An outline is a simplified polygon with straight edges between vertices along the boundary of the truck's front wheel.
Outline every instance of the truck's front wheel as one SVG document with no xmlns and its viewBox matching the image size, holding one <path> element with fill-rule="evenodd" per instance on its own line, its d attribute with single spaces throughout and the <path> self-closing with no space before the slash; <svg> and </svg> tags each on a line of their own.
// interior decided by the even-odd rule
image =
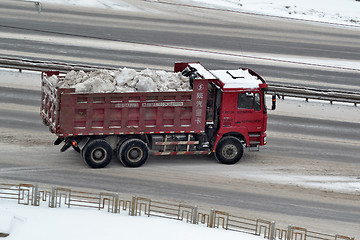
<svg viewBox="0 0 360 240">
<path fill-rule="evenodd" d="M 230 136 L 229 136 L 222 138 L 218 143 L 215 151 L 215 155 L 219 162 L 223 163 L 224 164 L 234 164 L 238 162 L 242 157 L 244 149 L 242 144 L 238 138 Z"/>
<path fill-rule="evenodd" d="M 145 142 L 139 139 L 130 139 L 128 140 L 127 140 L 118 147 L 118 155 L 121 162 L 124 166 L 129 167 L 139 167 L 145 163 L 148 158 L 149 154 L 149 151 L 147 146 Z"/>
<path fill-rule="evenodd" d="M 111 147 L 105 140 L 100 139 L 96 139 L 91 141 L 84 147 L 82 151 L 82 155 L 84 160 L 90 167 L 95 168 L 102 168 L 107 166 L 110 162 L 112 158 L 112 155 L 113 151 Z"/>
</svg>

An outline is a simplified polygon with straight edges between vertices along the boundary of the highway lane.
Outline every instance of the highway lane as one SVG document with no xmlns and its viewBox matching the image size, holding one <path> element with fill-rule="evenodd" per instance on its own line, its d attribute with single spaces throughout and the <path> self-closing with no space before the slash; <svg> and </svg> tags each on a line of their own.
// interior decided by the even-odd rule
<svg viewBox="0 0 360 240">
<path fill-rule="evenodd" d="M 355 142 L 359 139 L 359 135 L 360 123 L 350 122 L 337 121 L 336 115 L 330 119 L 314 119 L 302 117 L 281 116 L 277 115 L 271 115 L 271 112 L 269 112 L 270 115 L 269 120 L 270 120 L 268 129 L 273 132 L 280 132 L 296 134 L 311 135 L 315 135 L 319 137 L 319 138 L 323 137 L 331 139 L 335 142 L 342 139 L 351 140 Z"/>
<path fill-rule="evenodd" d="M 269 129 L 268 134 L 268 144 L 263 151 L 267 154 L 277 155 L 284 157 L 297 157 L 306 161 L 306 159 L 326 161 L 332 161 L 340 163 L 351 163 L 360 164 L 359 156 L 360 150 L 358 140 L 358 131 L 360 124 L 350 124 L 347 126 L 341 122 L 333 121 L 326 121 L 328 126 L 324 127 L 320 126 L 316 123 L 308 122 L 302 118 L 284 117 L 279 118 L 270 115 L 268 125 Z M 27 112 L 16 110 L 0 109 L 0 128 L 5 128 L 21 130 L 29 130 L 39 132 L 43 134 L 49 134 L 47 137 L 51 136 L 47 128 L 43 125 L 38 112 Z M 56 138 L 53 134 L 53 138 L 48 142 L 52 143 Z M 79 156 L 73 160 L 77 161 Z M 55 151 L 59 151 L 60 147 L 59 148 Z"/>
<path fill-rule="evenodd" d="M 127 41 L 151 44 L 169 45 L 176 46 L 185 46 L 195 48 L 200 48 L 231 50 L 239 51 L 283 54 L 301 56 L 305 56 L 335 58 L 340 58 L 352 60 L 359 60 L 360 57 L 357 46 L 335 46 L 317 43 L 301 43 L 294 41 L 277 40 L 247 37 L 243 37 L 240 29 L 233 25 L 215 26 L 211 24 L 201 26 L 203 30 L 192 29 L 193 22 L 184 23 L 187 27 L 186 32 L 178 30 L 169 26 L 167 30 L 162 30 L 163 26 L 157 28 L 154 20 L 151 27 L 156 29 L 138 28 L 142 21 L 145 22 L 150 19 L 140 19 L 137 24 L 131 21 L 132 25 L 124 27 L 118 26 L 94 26 L 92 25 L 84 26 L 84 24 L 63 22 L 54 24 L 44 24 L 42 19 L 38 20 L 23 19 L 7 21 L 4 18 L 1 25 L 3 30 L 8 31 L 31 30 L 27 33 L 56 34 L 63 34 L 75 36 L 81 36 L 109 40 L 129 42 Z M 356 35 L 350 35 L 350 40 L 356 41 Z M 220 28 L 221 33 L 214 33 L 215 29 Z M 275 31 L 282 31 L 276 28 L 270 35 L 275 35 Z M 262 31 L 264 30 L 251 28 L 254 31 Z M 204 31 L 207 29 L 212 29 L 212 31 Z M 332 36 L 323 36 L 324 38 Z"/>
<path fill-rule="evenodd" d="M 33 90 L 5 87 L 1 87 L 0 85 L 0 102 L 3 103 L 9 103 L 23 105 L 34 106 L 39 107 L 40 105 L 41 93 L 39 90 Z"/>
<path fill-rule="evenodd" d="M 360 123 L 356 122 L 346 122 L 337 120 L 336 115 L 331 119 L 319 119 L 272 114 L 272 111 L 269 111 L 268 127 L 269 143 L 266 150 L 276 154 L 290 156 L 300 156 L 304 159 L 316 159 L 356 163 L 360 163 L 359 157 L 360 151 L 358 140 L 359 136 Z M 34 110 L 26 111 L 8 108 L 0 109 L 0 127 L 37 131 L 42 131 L 47 128 L 42 125 L 38 110 L 40 103 L 41 94 L 40 91 L 14 88 L 0 87 L 0 99 L 1 103 L 9 103 L 19 105 L 31 106 Z M 286 148 L 283 147 L 286 143 Z"/>
<path fill-rule="evenodd" d="M 284 65 L 279 63 L 246 58 L 225 56 L 195 52 L 182 52 L 171 49 L 154 48 L 151 44 L 175 46 L 229 53 L 269 57 L 270 56 L 310 61 L 321 58 L 329 65 L 337 65 L 338 61 L 352 61 L 355 68 L 360 59 L 360 45 L 357 40 L 360 36 L 358 29 L 344 29 L 325 26 L 308 24 L 234 14 L 227 15 L 221 12 L 214 15 L 204 10 L 188 9 L 180 14 L 172 9 L 163 9 L 157 5 L 148 4 L 149 9 L 156 7 L 160 13 L 146 12 L 122 12 L 98 10 L 65 9 L 48 4 L 42 14 L 37 14 L 30 5 L 5 1 L 1 3 L 0 28 L 1 34 L 0 55 L 25 56 L 31 58 L 53 59 L 76 62 L 123 66 L 128 64 L 142 68 L 151 66 L 171 68 L 173 61 L 200 61 L 209 68 L 225 68 L 243 66 L 250 67 L 254 69 L 271 82 L 288 82 L 300 85 L 309 85 L 317 87 L 359 90 L 359 72 L 353 71 L 342 71 L 338 69 L 326 69 L 293 64 Z M 134 49 L 126 49 L 126 43 L 131 42 L 142 43 Z M 52 38 L 61 37 L 69 39 L 66 43 L 61 41 L 54 43 Z M 102 46 L 88 43 L 90 38 L 103 42 Z M 31 40 L 32 35 L 41 36 L 46 39 L 39 40 Z M 18 33 L 18 36 L 5 37 L 10 33 Z M 81 41 L 83 45 L 73 44 L 77 40 Z M 119 47 L 122 43 L 123 48 Z"/>
<path fill-rule="evenodd" d="M 160 179 L 154 180 L 145 179 L 134 176 L 122 176 L 123 169 L 119 168 L 117 176 L 103 174 L 109 172 L 106 170 L 102 172 L 86 171 L 75 169 L 57 169 L 34 167 L 20 168 L 16 165 L 0 163 L 1 168 L 0 177 L 25 182 L 44 182 L 49 184 L 72 187 L 92 188 L 141 196 L 150 196 L 162 199 L 175 199 L 179 201 L 196 202 L 202 205 L 213 205 L 226 206 L 231 208 L 246 209 L 261 212 L 267 212 L 279 214 L 284 214 L 322 220 L 331 220 L 355 224 L 360 224 L 360 206 L 348 206 L 336 203 L 328 203 L 313 199 L 303 200 L 295 199 L 291 197 L 275 196 L 266 194 L 249 192 L 245 189 L 241 190 L 235 190 L 228 186 L 221 188 L 208 186 L 205 182 L 198 179 L 204 186 L 160 181 Z M 42 154 L 36 153 L 33 157 L 41 158 Z M 151 166 L 147 165 L 148 171 L 152 170 Z M 244 187 L 241 183 L 237 186 Z M 43 154 L 44 150 L 38 150 Z M 4 157 L 8 157 L 6 153 Z"/>
<path fill-rule="evenodd" d="M 315 26 L 298 23 L 281 22 L 281 26 L 277 25 L 278 21 L 271 19 L 262 19 L 236 14 L 231 15 L 226 21 L 205 20 L 188 16 L 181 14 L 177 14 L 171 18 L 166 14 L 134 14 L 123 12 L 105 12 L 99 13 L 99 9 L 92 12 L 81 12 L 68 8 L 66 12 L 49 5 L 41 14 L 34 13 L 32 8 L 21 10 L 22 15 L 14 19 L 12 15 L 17 12 L 2 5 L 3 13 L 1 17 L 1 26 L 11 31 L 17 28 L 44 31 L 50 34 L 59 33 L 99 38 L 120 41 L 131 41 L 199 48 L 239 50 L 253 52 L 285 54 L 291 55 L 309 56 L 360 60 L 359 45 L 356 40 L 359 36 L 359 31 L 350 29 L 347 30 Z"/>
<path fill-rule="evenodd" d="M 22 52 L 31 53 L 35 52 L 42 57 L 37 58 L 45 61 L 50 59 L 43 56 L 51 52 L 51 57 L 58 56 L 61 60 L 61 57 L 65 58 L 71 55 L 75 55 L 80 58 L 88 59 L 97 56 L 100 65 L 115 67 L 124 67 L 124 64 L 139 64 L 142 66 L 154 65 L 165 61 L 168 69 L 172 67 L 172 63 L 168 59 L 175 61 L 190 61 L 189 57 L 162 53 L 151 53 L 144 51 L 139 51 L 98 49 L 93 47 L 65 46 L 60 44 L 41 43 L 41 47 L 37 41 L 25 40 L 3 39 L 0 43 L 0 47 L 14 52 L 21 47 Z M 327 71 L 316 69 L 306 69 L 304 75 L 304 69 L 293 67 L 276 66 L 276 67 L 267 65 L 242 63 L 236 62 L 229 62 L 225 60 L 212 60 L 202 56 L 195 59 L 200 62 L 209 69 L 222 69 L 229 68 L 248 67 L 255 70 L 261 75 L 265 77 L 270 83 L 277 82 L 275 79 L 280 77 L 287 80 L 282 83 L 288 84 L 293 82 L 297 85 L 306 86 L 310 85 L 317 88 L 324 88 L 324 82 L 326 78 L 326 85 L 332 89 L 345 89 L 352 90 L 353 86 L 358 86 L 358 81 L 359 73 L 355 72 L 340 72 L 335 70 Z M 102 60 L 112 60 L 113 64 L 102 64 Z M 73 63 L 79 63 L 75 61 L 69 61 Z M 22 57 L 20 54 L 15 57 Z"/>
</svg>

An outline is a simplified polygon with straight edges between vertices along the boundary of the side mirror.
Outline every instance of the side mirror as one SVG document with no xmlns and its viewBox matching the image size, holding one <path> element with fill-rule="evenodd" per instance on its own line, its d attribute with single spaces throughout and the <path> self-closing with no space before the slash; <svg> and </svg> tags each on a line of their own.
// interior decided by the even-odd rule
<svg viewBox="0 0 360 240">
<path fill-rule="evenodd" d="M 271 110 L 275 110 L 276 108 L 276 94 L 273 94 L 272 97 L 272 106 Z"/>
</svg>

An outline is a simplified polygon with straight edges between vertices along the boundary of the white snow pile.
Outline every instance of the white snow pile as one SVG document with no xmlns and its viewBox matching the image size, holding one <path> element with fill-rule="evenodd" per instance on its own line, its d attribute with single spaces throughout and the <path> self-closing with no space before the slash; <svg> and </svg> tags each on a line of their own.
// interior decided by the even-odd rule
<svg viewBox="0 0 360 240">
<path fill-rule="evenodd" d="M 200 239 L 215 240 L 219 239 L 226 240 L 238 239 L 247 240 L 260 240 L 265 239 L 262 237 L 223 229 L 213 228 L 208 228 L 202 225 L 197 225 L 191 224 L 177 220 L 171 220 L 163 218 L 140 216 L 132 217 L 127 215 L 125 211 L 119 214 L 115 214 L 95 209 L 67 208 L 50 208 L 43 206 L 30 206 L 20 205 L 15 201 L 4 200 L 0 199 L 0 233 L 6 233 L 10 235 L 3 240 L 63 240 L 67 239 L 86 240 L 107 240 L 122 239 L 141 240 L 146 239 L 167 240 Z"/>
<path fill-rule="evenodd" d="M 146 69 L 139 72 L 133 69 L 124 68 L 114 71 L 104 69 L 92 71 L 87 73 L 83 71 L 75 71 L 73 70 L 66 74 L 65 78 L 59 78 L 55 75 L 48 78 L 48 81 L 58 88 L 75 88 L 75 92 L 84 93 L 96 93 L 123 92 L 153 92 L 176 91 L 186 91 L 190 90 L 189 78 L 181 75 L 181 73 L 176 73 Z"/>
</svg>

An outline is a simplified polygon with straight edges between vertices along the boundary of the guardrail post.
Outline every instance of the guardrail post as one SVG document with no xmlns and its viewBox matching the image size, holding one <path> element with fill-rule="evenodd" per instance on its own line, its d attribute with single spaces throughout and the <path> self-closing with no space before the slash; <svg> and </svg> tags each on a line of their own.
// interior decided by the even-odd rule
<svg viewBox="0 0 360 240">
<path fill-rule="evenodd" d="M 275 221 L 272 221 L 270 225 L 269 234 L 269 240 L 275 240 Z"/>
<path fill-rule="evenodd" d="M 133 195 L 132 199 L 130 212 L 130 216 L 135 216 L 137 207 L 137 197 L 134 197 Z"/>
<path fill-rule="evenodd" d="M 196 204 L 195 207 L 193 209 L 192 224 L 197 224 L 198 222 L 198 207 Z"/>
<path fill-rule="evenodd" d="M 117 192 L 114 197 L 113 208 L 113 213 L 117 213 L 120 212 L 119 205 L 119 195 Z"/>
<path fill-rule="evenodd" d="M 39 206 L 39 190 L 38 185 L 37 183 L 34 187 L 33 185 L 33 189 L 32 194 L 33 192 L 32 201 L 32 205 L 35 206 Z"/>
<path fill-rule="evenodd" d="M 292 238 L 292 225 L 290 224 L 288 225 L 287 236 L 287 240 L 291 240 Z"/>
<path fill-rule="evenodd" d="M 216 227 L 214 226 L 215 224 L 215 211 L 216 210 L 212 209 L 210 211 L 209 219 L 209 223 L 208 227 L 212 228 Z"/>
<path fill-rule="evenodd" d="M 53 208 L 57 207 L 56 206 L 55 199 L 56 201 L 56 190 L 54 186 L 52 188 L 50 203 L 50 207 Z"/>
</svg>

